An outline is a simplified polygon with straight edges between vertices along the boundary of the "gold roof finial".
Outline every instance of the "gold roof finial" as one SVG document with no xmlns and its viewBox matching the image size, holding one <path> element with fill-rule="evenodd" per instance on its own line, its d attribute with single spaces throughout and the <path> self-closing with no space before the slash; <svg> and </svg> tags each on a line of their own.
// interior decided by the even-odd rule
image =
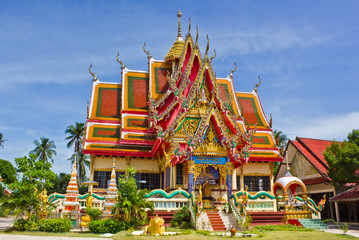
<svg viewBox="0 0 359 240">
<path fill-rule="evenodd" d="M 123 70 L 125 68 L 127 67 L 123 64 L 123 61 L 120 61 L 118 57 L 120 57 L 118 56 L 120 55 L 118 51 L 117 54 L 116 59 L 119 64 L 121 64 L 121 70 Z"/>
<path fill-rule="evenodd" d="M 210 63 L 216 56 L 216 50 L 214 48 L 214 54 L 211 58 L 210 56 Z"/>
<path fill-rule="evenodd" d="M 97 81 L 99 79 L 94 75 L 96 74 L 91 71 L 92 65 L 93 64 L 90 64 L 89 71 L 89 72 L 92 76 L 93 77 L 93 81 Z"/>
<path fill-rule="evenodd" d="M 198 45 L 198 25 L 196 25 L 196 38 L 195 45 Z"/>
<path fill-rule="evenodd" d="M 260 75 L 258 75 L 258 77 L 259 83 L 255 85 L 254 91 L 257 92 L 258 90 L 258 88 L 261 84 L 261 80 L 262 82 Z"/>
<path fill-rule="evenodd" d="M 209 38 L 207 33 L 207 44 L 205 54 L 205 59 L 208 58 L 209 44 Z"/>
<path fill-rule="evenodd" d="M 181 32 L 181 20 L 180 20 L 182 16 L 181 12 L 180 11 L 179 9 L 177 16 L 178 18 L 178 36 L 176 37 L 182 37 Z"/>
<path fill-rule="evenodd" d="M 169 51 L 165 57 L 165 61 L 171 61 L 175 59 L 179 59 L 181 55 L 182 51 L 184 47 L 184 41 L 181 34 L 181 19 L 182 15 L 179 9 L 178 15 L 177 13 L 178 21 L 178 33 L 176 41 L 174 43 Z"/>
<path fill-rule="evenodd" d="M 147 55 L 148 60 L 149 60 L 153 57 L 152 56 L 149 51 L 148 52 L 145 48 L 146 46 L 146 42 L 144 42 L 143 49 L 143 50 Z"/>
<path fill-rule="evenodd" d="M 191 27 L 191 20 L 189 16 L 189 21 L 188 34 L 186 35 L 190 35 Z"/>
<path fill-rule="evenodd" d="M 232 70 L 231 69 L 230 76 L 233 76 L 233 73 L 237 70 L 237 66 L 235 62 L 234 63 L 235 68 Z"/>
</svg>

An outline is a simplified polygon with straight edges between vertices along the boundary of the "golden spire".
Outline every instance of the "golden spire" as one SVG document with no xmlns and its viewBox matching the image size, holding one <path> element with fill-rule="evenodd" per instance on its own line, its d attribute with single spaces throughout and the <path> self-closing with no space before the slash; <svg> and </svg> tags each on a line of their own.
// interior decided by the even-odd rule
<svg viewBox="0 0 359 240">
<path fill-rule="evenodd" d="M 191 19 L 189 17 L 189 24 L 188 31 L 188 35 L 190 35 L 191 27 Z"/>
<path fill-rule="evenodd" d="M 165 61 L 171 61 L 177 58 L 178 59 L 180 58 L 182 51 L 184 48 L 184 41 L 181 34 L 181 22 L 180 20 L 182 16 L 180 9 L 177 15 L 178 19 L 178 33 L 176 41 L 175 41 L 170 50 L 165 57 Z"/>
<path fill-rule="evenodd" d="M 182 15 L 180 11 L 179 9 L 177 16 L 178 18 L 178 30 L 177 41 L 180 36 L 182 39 L 181 30 L 181 23 L 180 18 L 181 20 Z"/>
</svg>

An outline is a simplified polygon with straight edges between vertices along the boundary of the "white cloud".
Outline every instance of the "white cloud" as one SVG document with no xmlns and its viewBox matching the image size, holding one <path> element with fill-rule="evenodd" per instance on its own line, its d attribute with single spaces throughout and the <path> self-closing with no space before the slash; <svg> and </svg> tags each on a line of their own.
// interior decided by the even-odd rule
<svg viewBox="0 0 359 240">
<path fill-rule="evenodd" d="M 297 119 L 297 121 L 292 121 L 293 126 L 289 126 L 290 131 L 287 132 L 288 136 L 294 140 L 295 136 L 331 140 L 335 139 L 341 141 L 347 138 L 348 133 L 355 129 L 359 129 L 359 112 L 352 112 L 346 114 L 329 116 L 325 117 L 321 117 L 312 119 L 307 118 L 306 120 L 300 119 L 302 120 Z M 298 125 L 303 122 L 305 124 Z"/>
<path fill-rule="evenodd" d="M 27 134 L 31 136 L 37 136 L 36 132 L 35 131 L 31 129 L 27 129 L 26 131 L 26 135 Z"/>
<path fill-rule="evenodd" d="M 293 27 L 284 25 L 280 26 L 276 25 L 277 26 L 265 26 L 259 29 L 241 29 L 237 31 L 231 30 L 232 34 L 216 33 L 213 40 L 218 51 L 219 56 L 233 55 L 239 52 L 241 54 L 249 54 L 258 53 L 271 50 L 277 50 L 275 51 L 283 50 L 294 47 L 307 47 L 329 41 L 335 37 L 322 32 L 312 26 L 310 27 L 293 28 Z M 223 31 L 231 32 L 227 29 L 222 29 L 221 32 Z"/>
</svg>

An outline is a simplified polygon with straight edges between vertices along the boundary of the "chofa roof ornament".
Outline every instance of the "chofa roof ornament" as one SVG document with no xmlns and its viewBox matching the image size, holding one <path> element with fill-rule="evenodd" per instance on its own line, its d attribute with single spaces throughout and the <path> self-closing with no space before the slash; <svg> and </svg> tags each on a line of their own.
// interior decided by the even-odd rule
<svg viewBox="0 0 359 240">
<path fill-rule="evenodd" d="M 98 81 L 98 79 L 95 74 L 95 73 L 91 71 L 92 65 L 91 63 L 89 69 L 90 70 L 88 70 L 91 75 L 92 75 L 93 79 L 93 81 Z"/>
</svg>

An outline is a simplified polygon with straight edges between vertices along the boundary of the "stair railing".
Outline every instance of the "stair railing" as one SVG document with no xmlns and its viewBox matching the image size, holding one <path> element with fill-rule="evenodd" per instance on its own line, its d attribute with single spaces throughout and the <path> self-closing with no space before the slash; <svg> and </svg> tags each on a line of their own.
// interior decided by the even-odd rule
<svg viewBox="0 0 359 240">
<path fill-rule="evenodd" d="M 198 213 L 194 212 L 193 208 L 197 206 L 194 205 L 196 205 L 195 201 L 194 197 L 195 198 L 193 191 L 190 195 L 189 203 L 189 207 L 191 219 L 192 226 L 196 229 L 197 229 L 197 223 L 196 214 Z"/>
<path fill-rule="evenodd" d="M 315 203 L 314 200 L 308 197 L 307 204 L 307 205 L 309 209 L 312 213 L 312 218 L 315 219 L 321 219 L 321 215 L 320 211 L 321 211 Z M 296 199 L 299 201 L 303 202 L 303 199 L 302 198 L 297 196 Z"/>
<path fill-rule="evenodd" d="M 242 217 L 239 213 L 237 209 L 232 201 L 229 202 L 231 209 L 232 207 L 232 213 L 236 220 L 239 226 L 242 228 L 243 224 L 245 223 L 245 217 L 243 220 Z M 234 201 L 233 198 L 232 200 Z M 244 223 L 243 222 L 244 219 Z"/>
</svg>

